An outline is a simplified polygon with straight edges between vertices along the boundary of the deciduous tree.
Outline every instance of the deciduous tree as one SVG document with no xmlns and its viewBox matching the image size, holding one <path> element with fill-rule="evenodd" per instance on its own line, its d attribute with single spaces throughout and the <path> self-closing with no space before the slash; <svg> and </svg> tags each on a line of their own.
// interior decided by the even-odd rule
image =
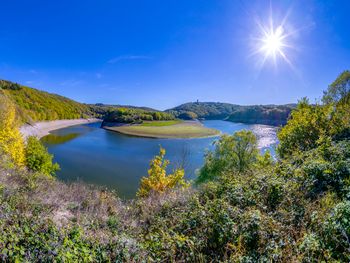
<svg viewBox="0 0 350 263">
<path fill-rule="evenodd" d="M 143 197 L 147 196 L 153 192 L 160 194 L 165 192 L 170 189 L 177 187 L 187 187 L 188 185 L 183 178 L 184 176 L 184 169 L 175 169 L 172 174 L 167 174 L 166 170 L 169 163 L 169 160 L 164 160 L 165 153 L 165 149 L 161 148 L 160 149 L 159 155 L 155 156 L 155 157 L 150 163 L 150 168 L 148 171 L 148 177 L 143 177 L 141 180 L 140 187 L 137 193 L 138 197 Z"/>
<path fill-rule="evenodd" d="M 0 94 L 0 148 L 3 152 L 9 156 L 14 163 L 20 166 L 23 166 L 25 162 L 24 149 L 24 142 L 19 130 L 16 117 L 16 111 L 15 107 L 4 95 Z"/>
</svg>

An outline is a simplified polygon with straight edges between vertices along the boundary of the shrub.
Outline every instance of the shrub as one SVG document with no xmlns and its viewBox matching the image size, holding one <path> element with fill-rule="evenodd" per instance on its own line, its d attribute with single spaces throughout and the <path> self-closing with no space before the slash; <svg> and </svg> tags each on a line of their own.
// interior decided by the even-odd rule
<svg viewBox="0 0 350 263">
<path fill-rule="evenodd" d="M 331 128 L 330 120 L 332 111 L 332 107 L 319 105 L 310 105 L 307 99 L 304 99 L 299 102 L 297 109 L 293 110 L 290 119 L 287 124 L 282 128 L 278 134 L 278 138 L 280 142 L 277 149 L 280 157 L 287 158 L 293 154 L 298 154 L 303 151 L 307 151 L 317 147 L 317 142 L 321 135 L 322 136 L 329 135 Z"/>
<path fill-rule="evenodd" d="M 151 192 L 159 193 L 163 193 L 168 190 L 179 186 L 182 187 L 186 187 L 188 186 L 184 179 L 183 180 L 184 174 L 184 169 L 175 169 L 172 174 L 166 174 L 166 170 L 169 163 L 169 160 L 164 160 L 165 152 L 164 148 L 160 148 L 160 152 L 150 163 L 150 168 L 148 171 L 148 177 L 143 177 L 141 180 L 140 187 L 137 193 L 137 195 L 141 197 L 148 196 Z"/>
<path fill-rule="evenodd" d="M 219 140 L 214 143 L 216 147 L 214 151 L 207 153 L 204 166 L 201 170 L 197 182 L 204 182 L 214 178 L 218 176 L 224 172 L 238 172 L 243 173 L 248 171 L 253 168 L 253 165 L 257 162 L 258 158 L 257 141 L 255 135 L 251 131 L 247 131 L 243 130 L 235 133 L 231 136 L 227 135 L 223 135 Z"/>
<path fill-rule="evenodd" d="M 31 171 L 38 172 L 45 175 L 50 176 L 54 176 L 55 172 L 59 170 L 59 166 L 57 163 L 53 163 L 52 160 L 53 160 L 53 156 L 47 152 L 47 150 L 43 144 L 36 138 L 36 137 L 32 136 L 27 139 L 26 149 L 25 147 L 26 164 L 27 166 Z"/>
</svg>

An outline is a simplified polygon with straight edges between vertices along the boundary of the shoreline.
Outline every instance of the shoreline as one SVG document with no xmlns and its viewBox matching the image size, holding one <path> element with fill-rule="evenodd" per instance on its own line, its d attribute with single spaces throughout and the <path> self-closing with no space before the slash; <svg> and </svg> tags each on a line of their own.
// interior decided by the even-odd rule
<svg viewBox="0 0 350 263">
<path fill-rule="evenodd" d="M 89 119 L 75 119 L 61 120 L 47 121 L 37 122 L 32 125 L 26 124 L 20 127 L 20 131 L 24 139 L 26 139 L 30 136 L 35 136 L 39 138 L 39 139 L 47 135 L 52 131 L 59 129 L 77 125 L 82 124 L 99 122 L 102 120 L 95 118 L 91 118 Z"/>
</svg>

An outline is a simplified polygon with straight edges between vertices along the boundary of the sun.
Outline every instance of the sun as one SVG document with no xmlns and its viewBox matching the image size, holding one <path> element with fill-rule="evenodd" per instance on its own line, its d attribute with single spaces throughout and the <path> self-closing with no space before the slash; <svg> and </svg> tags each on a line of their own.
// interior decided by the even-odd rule
<svg viewBox="0 0 350 263">
<path fill-rule="evenodd" d="M 264 38 L 262 38 L 262 48 L 261 46 L 262 51 L 265 51 L 268 56 L 272 55 L 274 58 L 278 54 L 280 54 L 284 51 L 282 50 L 285 45 L 283 42 L 283 28 L 278 26 L 277 30 L 269 32 L 265 34 Z"/>
<path fill-rule="evenodd" d="M 262 27 L 260 27 L 261 31 L 261 37 L 257 39 L 258 41 L 258 48 L 257 52 L 263 54 L 264 56 L 263 63 L 265 63 L 266 59 L 270 57 L 270 59 L 271 57 L 276 65 L 277 57 L 281 57 L 286 61 L 288 62 L 287 55 L 286 57 L 285 50 L 288 46 L 289 47 L 286 42 L 286 37 L 288 36 L 284 32 L 283 26 L 281 25 L 275 28 L 272 23 L 271 25 L 270 23 L 270 27 L 266 28 Z"/>
<path fill-rule="evenodd" d="M 293 45 L 290 43 L 290 38 L 295 32 L 286 31 L 286 17 L 279 23 L 273 19 L 272 14 L 268 18 L 268 23 L 262 24 L 258 18 L 256 21 L 258 28 L 258 35 L 252 38 L 253 47 L 253 51 L 250 55 L 260 55 L 260 59 L 258 59 L 257 64 L 260 69 L 264 66 L 267 61 L 270 60 L 277 66 L 277 61 L 281 60 L 285 62 L 293 68 L 293 66 L 287 55 L 290 49 L 294 49 Z"/>
</svg>

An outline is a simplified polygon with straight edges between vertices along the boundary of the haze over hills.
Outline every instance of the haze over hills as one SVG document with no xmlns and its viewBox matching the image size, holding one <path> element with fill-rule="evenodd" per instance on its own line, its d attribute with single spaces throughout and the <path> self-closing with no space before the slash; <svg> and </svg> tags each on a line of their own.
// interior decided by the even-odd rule
<svg viewBox="0 0 350 263">
<path fill-rule="evenodd" d="M 148 112 L 162 112 L 152 108 L 127 105 L 113 105 L 100 103 L 92 104 L 88 104 L 80 103 L 65 97 L 25 86 L 12 82 L 4 80 L 0 80 L 0 92 L 8 97 L 14 102 L 17 108 L 18 114 L 23 122 L 28 122 L 30 123 L 38 121 L 85 118 L 94 117 L 104 117 L 112 111 L 121 108 L 131 109 L 129 113 L 134 116 L 130 117 L 136 119 L 140 116 Z M 281 125 L 285 124 L 291 111 L 295 106 L 295 104 L 279 105 L 259 105 L 243 106 L 235 104 L 216 102 L 189 102 L 167 110 L 163 112 L 172 114 L 177 118 L 182 119 L 204 119 L 211 120 L 215 119 L 224 120 L 235 122 L 277 125 Z"/>
</svg>

